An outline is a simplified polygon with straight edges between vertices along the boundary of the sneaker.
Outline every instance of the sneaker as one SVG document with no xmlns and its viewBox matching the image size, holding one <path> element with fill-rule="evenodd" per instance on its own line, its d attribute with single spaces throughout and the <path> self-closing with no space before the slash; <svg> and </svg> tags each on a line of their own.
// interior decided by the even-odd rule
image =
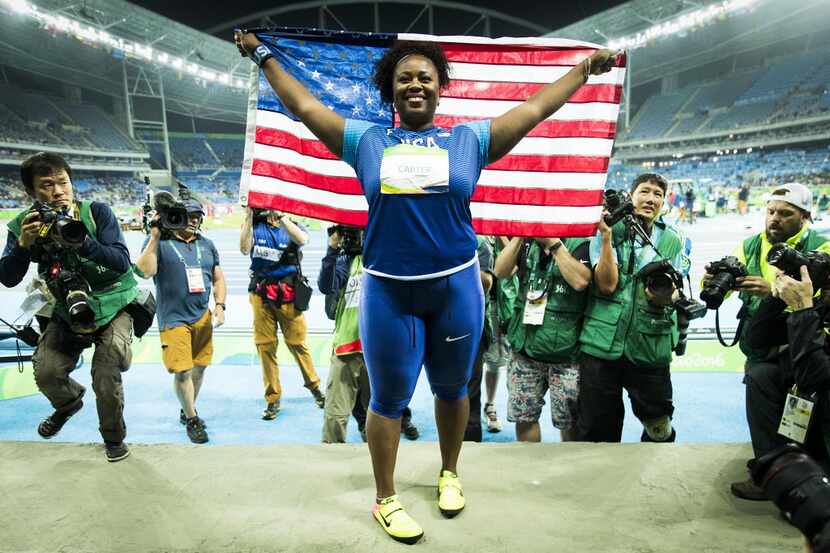
<svg viewBox="0 0 830 553">
<path fill-rule="evenodd" d="M 208 442 L 209 438 L 202 420 L 197 416 L 187 419 L 186 430 L 188 436 L 192 443 L 202 444 Z"/>
<path fill-rule="evenodd" d="M 735 496 L 742 499 L 753 501 L 767 501 L 769 500 L 761 487 L 757 486 L 751 478 L 744 481 L 732 483 L 730 487 L 731 493 Z"/>
<path fill-rule="evenodd" d="M 444 516 L 448 518 L 454 518 L 465 506 L 465 500 L 462 487 L 456 474 L 447 470 L 443 470 L 439 479 L 437 491 L 439 509 Z"/>
<path fill-rule="evenodd" d="M 38 425 L 37 430 L 38 434 L 44 439 L 48 439 L 54 436 L 60 431 L 67 421 L 83 407 L 83 403 L 81 399 L 78 399 L 76 405 L 69 410 L 63 413 L 56 412 L 46 418 Z"/>
<path fill-rule="evenodd" d="M 262 418 L 264 420 L 273 420 L 277 417 L 277 413 L 281 410 L 280 401 L 278 400 L 272 403 L 268 403 L 267 408 L 263 411 Z"/>
<path fill-rule="evenodd" d="M 419 436 L 419 432 L 416 426 L 411 422 L 411 418 L 407 417 L 403 417 L 401 420 L 401 431 L 407 439 L 412 440 L 417 440 Z"/>
<path fill-rule="evenodd" d="M 380 501 L 373 506 L 373 516 L 384 530 L 388 534 L 397 541 L 407 544 L 414 544 L 421 539 L 424 533 L 420 526 L 404 509 L 396 494 Z"/>
<path fill-rule="evenodd" d="M 490 403 L 486 403 L 484 407 L 484 413 L 486 421 L 487 427 L 487 431 L 491 433 L 499 433 L 502 429 L 502 425 L 501 421 L 497 418 L 497 412 L 494 404 Z"/>
<path fill-rule="evenodd" d="M 325 406 L 325 396 L 322 391 L 318 388 L 311 390 L 315 402 L 317 406 L 322 410 Z"/>
<path fill-rule="evenodd" d="M 182 408 L 180 411 L 179 421 L 183 426 L 187 424 L 187 418 Z M 204 428 L 207 428 L 206 422 L 202 419 L 200 418 L 201 423 Z M 196 416 L 198 416 L 198 412 L 194 411 Z"/>
<path fill-rule="evenodd" d="M 129 456 L 130 452 L 128 448 L 124 442 L 105 442 L 106 457 L 108 462 L 116 462 L 124 459 Z"/>
</svg>

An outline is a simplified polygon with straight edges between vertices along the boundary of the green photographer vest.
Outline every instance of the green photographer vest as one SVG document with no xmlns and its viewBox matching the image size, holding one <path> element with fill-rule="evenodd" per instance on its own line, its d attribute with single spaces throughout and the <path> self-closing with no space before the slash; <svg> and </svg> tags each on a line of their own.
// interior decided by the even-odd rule
<svg viewBox="0 0 830 553">
<path fill-rule="evenodd" d="M 335 326 L 335 332 L 333 340 L 333 346 L 334 354 L 338 356 L 362 352 L 362 347 L 359 334 L 359 300 L 361 291 L 362 271 L 362 255 L 356 255 L 352 261 L 346 285 L 341 291 L 336 309 Z"/>
<path fill-rule="evenodd" d="M 624 356 L 635 364 L 643 366 L 667 366 L 671 364 L 673 347 L 677 344 L 678 333 L 674 311 L 671 306 L 660 307 L 652 305 L 646 299 L 644 282 L 636 277 L 639 264 L 633 253 L 632 241 L 626 237 L 625 223 L 621 222 L 612 228 L 612 242 L 616 250 L 619 270 L 619 280 L 615 292 L 609 296 L 601 294 L 595 283 L 591 283 L 588 303 L 580 337 L 581 351 L 598 358 L 608 360 L 616 360 Z M 677 230 L 666 225 L 661 221 L 655 221 L 654 225 L 663 229 L 656 246 L 665 259 L 673 260 L 682 250 L 685 240 Z M 650 261 L 660 259 L 651 248 L 641 248 L 641 255 L 647 252 L 655 255 Z"/>
<path fill-rule="evenodd" d="M 517 297 L 519 293 L 519 280 L 517 274 L 509 277 L 501 279 L 494 279 L 494 284 L 491 293 L 494 297 L 495 305 L 494 309 L 497 321 L 492 321 L 499 324 L 501 333 L 506 331 L 514 314 L 516 304 L 518 300 Z M 494 242 L 494 258 L 495 260 L 504 248 L 498 238 Z"/>
<path fill-rule="evenodd" d="M 110 322 L 120 310 L 133 301 L 137 294 L 137 286 L 132 267 L 125 273 L 119 273 L 80 256 L 73 250 L 65 249 L 61 256 L 61 262 L 65 268 L 78 271 L 88 283 L 90 287 L 90 305 L 95 314 L 95 325 L 100 327 Z M 95 236 L 97 227 L 91 213 L 91 201 L 81 201 L 76 204 L 77 214 L 91 236 Z M 20 237 L 22 220 L 30 211 L 26 209 L 20 212 L 8 225 L 9 230 Z M 54 312 L 68 323 L 69 321 L 65 298 L 56 298 Z"/>
<path fill-rule="evenodd" d="M 515 303 L 514 315 L 510 320 L 508 331 L 508 340 L 513 350 L 522 353 L 535 360 L 551 363 L 561 363 L 574 361 L 578 350 L 580 328 L 587 299 L 587 291 L 577 292 L 565 280 L 558 265 L 551 259 L 545 268 L 541 267 L 542 248 L 536 241 L 531 241 L 525 262 L 526 269 L 521 274 L 519 293 Z M 541 283 L 545 288 L 548 297 L 541 325 L 528 325 L 523 323 L 524 312 L 526 305 L 527 292 L 534 282 Z M 585 238 L 571 238 L 562 240 L 566 248 L 571 252 L 585 242 Z"/>
<path fill-rule="evenodd" d="M 773 244 L 766 240 L 762 232 L 744 240 L 742 246 L 743 260 L 746 266 L 747 272 L 750 276 L 761 276 L 768 280 L 767 271 L 769 266 L 765 258 Z M 807 227 L 789 239 L 785 242 L 801 253 L 819 249 L 827 252 L 827 247 L 820 247 L 828 243 L 828 238 Z M 749 325 L 744 323 L 739 343 L 740 348 L 749 361 L 758 361 L 768 357 L 769 351 L 754 350 L 749 346 L 746 332 Z M 763 297 L 742 292 L 738 295 L 743 304 L 742 318 L 748 320 L 752 318 L 757 311 Z"/>
</svg>

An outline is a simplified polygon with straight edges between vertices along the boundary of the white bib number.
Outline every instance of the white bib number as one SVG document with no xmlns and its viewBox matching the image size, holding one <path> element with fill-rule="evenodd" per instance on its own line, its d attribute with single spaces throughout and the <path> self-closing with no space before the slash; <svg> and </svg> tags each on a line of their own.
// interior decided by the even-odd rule
<svg viewBox="0 0 830 553">
<path fill-rule="evenodd" d="M 801 444 L 804 443 L 812 414 L 814 406 L 814 402 L 798 396 L 791 392 L 787 396 L 784 411 L 779 426 L 778 433 Z"/>
<path fill-rule="evenodd" d="M 186 271 L 189 293 L 202 293 L 206 290 L 203 273 L 201 267 L 187 267 Z"/>
<path fill-rule="evenodd" d="M 420 194 L 447 193 L 449 185 L 449 172 L 448 151 L 443 149 L 405 144 L 400 144 L 384 149 L 380 170 L 381 194 Z"/>
</svg>

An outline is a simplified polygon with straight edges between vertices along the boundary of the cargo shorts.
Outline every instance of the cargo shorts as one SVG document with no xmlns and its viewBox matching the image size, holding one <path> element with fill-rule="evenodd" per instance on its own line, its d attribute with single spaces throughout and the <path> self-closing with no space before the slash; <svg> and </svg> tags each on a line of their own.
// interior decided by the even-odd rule
<svg viewBox="0 0 830 553">
<path fill-rule="evenodd" d="M 507 421 L 515 423 L 521 422 L 526 423 L 538 422 L 545 402 L 545 395 L 549 392 L 550 400 L 551 419 L 554 427 L 561 430 L 569 430 L 575 427 L 578 410 L 579 371 L 577 362 L 559 363 L 550 363 L 538 361 L 514 352 L 507 371 L 508 398 Z"/>
</svg>

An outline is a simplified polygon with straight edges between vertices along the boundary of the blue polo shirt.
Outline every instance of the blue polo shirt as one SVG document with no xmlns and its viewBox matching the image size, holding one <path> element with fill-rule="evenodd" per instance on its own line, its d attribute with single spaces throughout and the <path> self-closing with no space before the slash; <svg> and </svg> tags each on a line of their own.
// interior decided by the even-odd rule
<svg viewBox="0 0 830 553">
<path fill-rule="evenodd" d="M 437 127 L 418 132 L 397 128 L 387 128 L 363 121 L 348 119 L 345 126 L 342 159 L 354 168 L 368 203 L 368 221 L 364 236 L 363 264 L 366 271 L 374 275 L 403 280 L 426 279 L 453 273 L 475 263 L 477 246 L 470 208 L 470 201 L 481 171 L 488 160 L 490 121 L 482 121 L 460 124 L 449 129 Z M 413 183 L 418 180 L 421 189 L 415 191 Z M 430 171 L 420 171 L 424 166 L 432 166 Z"/>
<path fill-rule="evenodd" d="M 220 264 L 218 252 L 212 241 L 198 234 L 196 239 L 188 243 L 175 238 L 160 241 L 157 250 L 157 272 L 153 279 L 156 289 L 157 307 L 156 316 L 159 328 L 161 330 L 194 323 L 200 319 L 208 308 L 212 287 L 214 268 Z M 204 283 L 204 293 L 189 293 L 186 267 L 201 267 Z M 142 251 L 147 243 L 146 239 Z"/>
</svg>

